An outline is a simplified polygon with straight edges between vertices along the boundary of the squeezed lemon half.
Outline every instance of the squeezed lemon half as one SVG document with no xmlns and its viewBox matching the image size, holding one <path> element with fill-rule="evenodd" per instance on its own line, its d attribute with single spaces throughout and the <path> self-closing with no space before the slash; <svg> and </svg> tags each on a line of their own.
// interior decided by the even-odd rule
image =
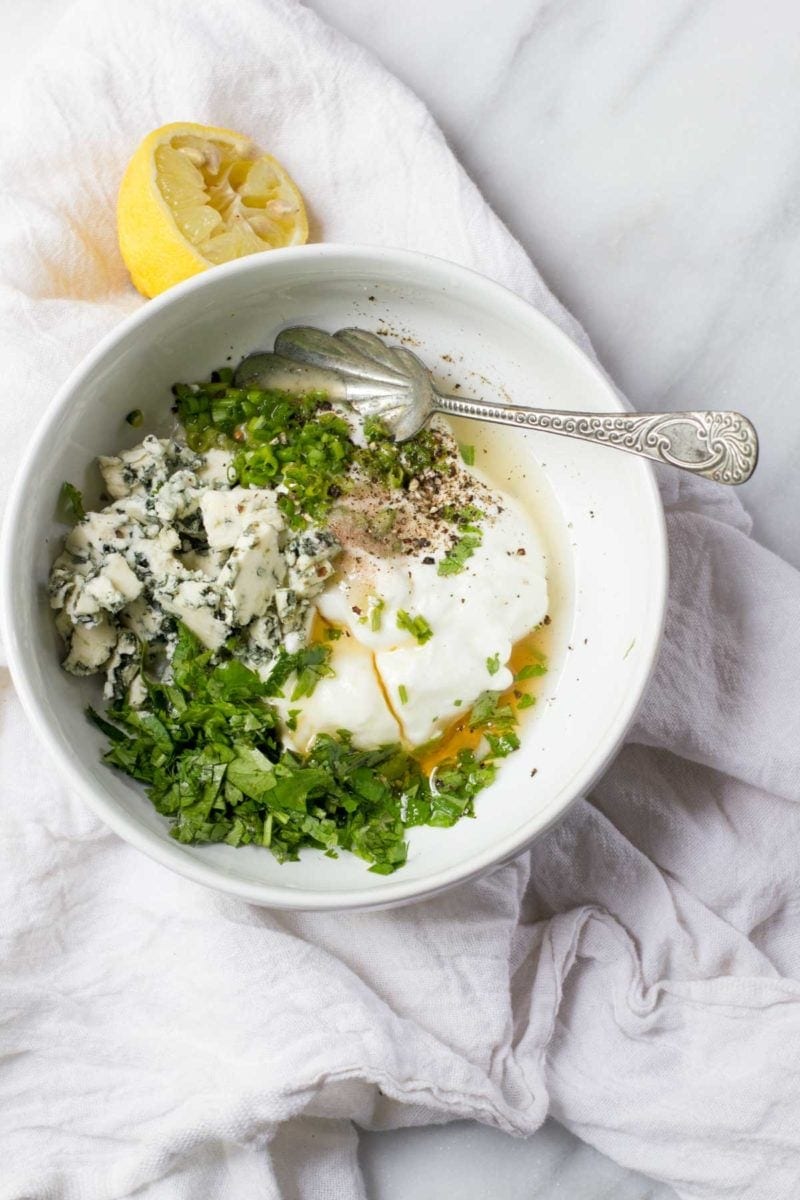
<svg viewBox="0 0 800 1200">
<path fill-rule="evenodd" d="M 144 139 L 129 162 L 120 189 L 118 203 L 118 236 L 121 253 L 136 288 L 148 298 L 209 267 L 260 251 L 305 243 L 309 233 L 304 201 L 295 183 L 277 160 L 259 150 L 247 137 L 225 129 L 189 123 L 174 123 L 155 130 Z"/>
</svg>

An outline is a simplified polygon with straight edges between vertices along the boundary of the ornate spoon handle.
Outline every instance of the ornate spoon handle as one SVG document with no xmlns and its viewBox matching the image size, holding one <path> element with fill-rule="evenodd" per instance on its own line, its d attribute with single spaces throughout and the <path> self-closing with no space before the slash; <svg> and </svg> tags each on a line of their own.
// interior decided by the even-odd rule
<svg viewBox="0 0 800 1200">
<path fill-rule="evenodd" d="M 727 484 L 742 484 L 753 474 L 758 458 L 758 441 L 755 429 L 745 417 L 735 412 L 699 411 L 668 413 L 616 413 L 610 414 L 532 409 L 521 406 L 502 405 L 437 393 L 436 408 L 453 415 L 550 432 L 620 449 Z"/>
</svg>

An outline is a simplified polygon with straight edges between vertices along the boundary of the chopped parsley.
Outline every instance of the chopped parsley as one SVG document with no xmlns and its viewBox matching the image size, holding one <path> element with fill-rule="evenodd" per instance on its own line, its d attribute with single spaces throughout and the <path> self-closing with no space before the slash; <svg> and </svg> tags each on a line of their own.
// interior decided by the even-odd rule
<svg viewBox="0 0 800 1200">
<path fill-rule="evenodd" d="M 65 480 L 61 487 L 58 506 L 60 514 L 64 520 L 73 523 L 80 522 L 86 515 L 81 491 Z"/>
<path fill-rule="evenodd" d="M 500 657 L 499 652 L 488 658 L 487 656 L 486 663 L 487 670 L 490 675 L 494 675 L 498 673 L 500 669 Z"/>
<path fill-rule="evenodd" d="M 343 630 L 340 628 L 332 626 L 327 626 L 325 630 L 325 636 L 328 641 L 335 641 L 340 639 L 343 634 Z"/>
<path fill-rule="evenodd" d="M 143 783 L 155 808 L 171 822 L 171 835 L 182 843 L 219 843 L 267 846 L 279 861 L 296 860 L 302 847 L 313 846 L 333 856 L 348 850 L 366 860 L 374 873 L 389 874 L 406 861 L 405 829 L 417 825 L 447 826 L 474 813 L 474 797 L 496 777 L 494 764 L 465 749 L 439 765 L 430 782 L 415 757 L 396 744 L 365 751 L 354 747 L 349 732 L 318 735 L 309 754 L 301 755 L 281 747 L 278 714 L 270 701 L 293 672 L 315 671 L 318 677 L 327 660 L 311 653 L 328 648 L 317 646 L 280 658 L 267 682 L 234 658 L 212 666 L 212 655 L 184 626 L 180 626 L 168 680 L 144 673 L 147 701 L 137 710 L 122 699 L 112 703 L 105 718 L 90 709 L 88 716 L 110 741 L 104 761 Z M 297 719 L 300 710 L 292 709 L 288 721 Z"/>
<path fill-rule="evenodd" d="M 522 695 L 517 699 L 517 703 L 516 705 L 518 710 L 523 710 L 533 706 L 537 702 L 533 695 L 527 693 Z"/>
<path fill-rule="evenodd" d="M 476 550 L 482 543 L 482 538 L 480 532 L 469 532 L 463 534 L 438 564 L 437 573 L 441 576 L 447 576 L 460 573 L 464 570 L 467 560 L 473 556 Z"/>
<path fill-rule="evenodd" d="M 401 609 L 397 614 L 396 623 L 398 628 L 411 633 L 420 645 L 425 644 L 433 635 L 433 631 L 426 619 L 422 615 L 413 616 L 406 611 Z"/>
<path fill-rule="evenodd" d="M 489 745 L 492 759 L 504 757 L 519 748 L 520 742 L 516 731 L 516 717 L 513 709 L 509 703 L 501 703 L 502 693 L 487 691 L 481 694 L 471 710 L 468 723 L 470 729 L 480 731 L 485 737 Z"/>
<path fill-rule="evenodd" d="M 544 662 L 535 662 L 524 665 L 514 676 L 515 682 L 521 682 L 529 679 L 544 676 L 547 672 L 547 668 Z"/>
<path fill-rule="evenodd" d="M 466 465 L 471 466 L 475 464 L 475 449 L 474 445 L 461 444 L 459 447 L 462 460 Z"/>
<path fill-rule="evenodd" d="M 486 514 L 478 506 L 469 503 L 461 506 L 450 504 L 445 505 L 442 510 L 442 514 L 445 520 L 455 523 L 461 528 L 473 532 L 478 530 L 470 528 Z"/>
<path fill-rule="evenodd" d="M 439 576 L 447 576 L 457 574 L 463 571 L 468 560 L 482 544 L 482 532 L 478 522 L 485 515 L 481 509 L 471 503 L 459 507 L 448 503 L 441 511 L 444 519 L 456 525 L 460 535 L 439 563 L 437 569 Z"/>
<path fill-rule="evenodd" d="M 290 699 L 294 701 L 312 696 L 319 681 L 323 678 L 333 676 L 334 672 L 329 662 L 331 651 L 330 647 L 320 644 L 313 644 L 291 654 L 282 648 L 265 686 L 265 695 L 272 697 L 283 697 L 282 687 L 293 674 L 297 677 Z"/>
<path fill-rule="evenodd" d="M 474 816 L 474 797 L 495 780 L 497 768 L 493 762 L 478 759 L 472 750 L 462 748 L 454 758 L 439 764 L 433 775 L 430 801 L 416 800 L 408 802 L 408 823 L 445 827 L 451 826 L 463 816 Z"/>
</svg>

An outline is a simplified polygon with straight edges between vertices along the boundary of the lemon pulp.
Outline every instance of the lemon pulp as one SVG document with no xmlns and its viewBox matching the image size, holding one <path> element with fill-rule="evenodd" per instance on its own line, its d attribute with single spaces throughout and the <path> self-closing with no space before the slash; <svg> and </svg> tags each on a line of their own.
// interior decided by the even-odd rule
<svg viewBox="0 0 800 1200">
<path fill-rule="evenodd" d="M 247 138 L 227 130 L 206 126 L 185 124 L 164 126 L 147 136 L 136 151 L 123 178 L 118 205 L 118 227 L 121 252 L 137 288 L 149 297 L 205 268 L 260 251 L 303 243 L 307 240 L 308 226 L 302 195 L 279 161 L 259 151 Z"/>
</svg>

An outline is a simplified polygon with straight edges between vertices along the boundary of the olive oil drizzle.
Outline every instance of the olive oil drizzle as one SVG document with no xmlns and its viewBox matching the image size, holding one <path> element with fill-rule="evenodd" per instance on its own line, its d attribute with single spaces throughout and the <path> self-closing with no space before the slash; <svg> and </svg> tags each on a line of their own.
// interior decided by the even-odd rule
<svg viewBox="0 0 800 1200">
<path fill-rule="evenodd" d="M 434 740 L 412 750 L 426 775 L 430 776 L 439 764 L 456 756 L 460 750 L 468 749 L 476 751 L 484 736 L 483 730 L 470 728 L 471 709 L 466 709 Z M 507 665 L 515 676 L 525 667 L 531 664 L 547 667 L 552 641 L 552 623 L 547 620 L 515 643 Z M 540 676 L 514 682 L 500 697 L 500 705 L 510 705 L 519 720 L 524 720 L 524 710 L 519 710 L 519 702 L 525 696 L 532 696 L 535 700 L 542 689 L 544 676 Z M 342 638 L 350 636 L 349 631 L 327 621 L 315 610 L 310 633 L 311 642 L 330 644 L 328 631 L 335 628 L 340 630 Z M 391 702 L 375 663 L 373 654 L 373 668 L 377 681 L 390 712 L 402 730 L 402 722 Z"/>
</svg>

